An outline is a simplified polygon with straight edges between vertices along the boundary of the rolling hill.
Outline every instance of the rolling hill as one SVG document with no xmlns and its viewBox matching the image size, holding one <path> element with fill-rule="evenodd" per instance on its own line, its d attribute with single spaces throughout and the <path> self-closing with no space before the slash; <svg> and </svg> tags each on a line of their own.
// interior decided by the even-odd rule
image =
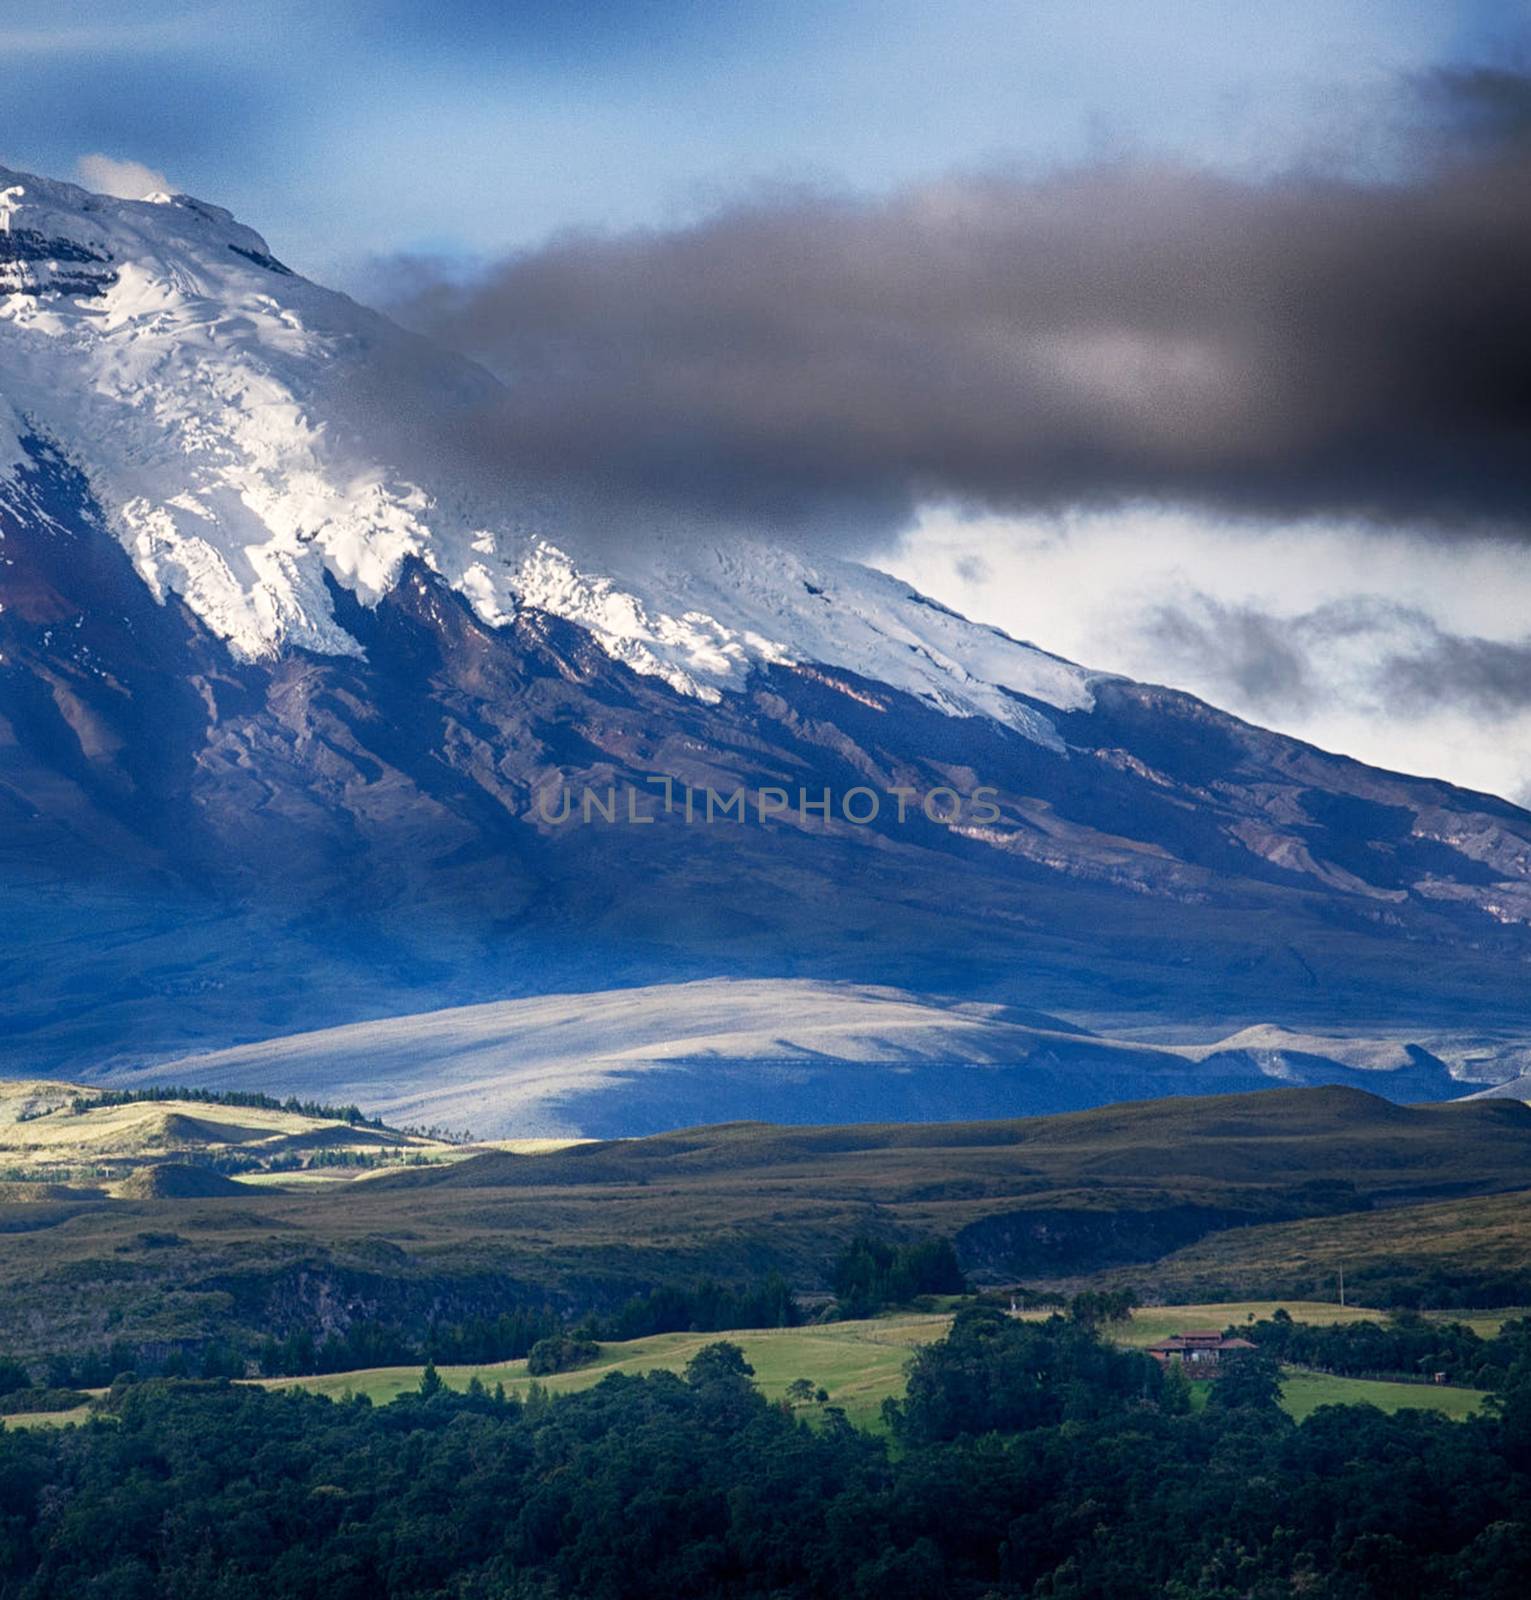
<svg viewBox="0 0 1531 1600">
<path fill-rule="evenodd" d="M 133 1099 L 134 1090 L 107 1093 L 92 1087 L 48 1081 L 0 1082 L 0 1171 L 24 1196 L 28 1185 L 133 1181 L 135 1175 L 190 1171 L 245 1173 L 318 1169 L 367 1170 L 390 1162 L 454 1158 L 459 1152 L 439 1139 L 269 1104 L 231 1104 L 152 1091 L 154 1098 Z M 158 1193 L 152 1186 L 127 1191 L 145 1198 Z"/>
<path fill-rule="evenodd" d="M 1160 1296 L 1201 1295 L 1218 1298 L 1239 1294 L 1252 1284 L 1275 1296 L 1338 1295 L 1341 1275 L 1352 1300 L 1438 1307 L 1531 1303 L 1531 1190 L 1439 1200 L 1353 1214 L 1264 1225 L 1209 1236 L 1161 1258 L 1133 1279 Z"/>
<path fill-rule="evenodd" d="M 399 1123 L 470 1128 L 477 1137 L 621 1137 L 719 1121 L 825 1122 L 946 1121 L 1053 1113 L 1166 1094 L 1233 1092 L 1280 1084 L 1348 1084 L 1401 1101 L 1452 1099 L 1471 1087 L 1447 1061 L 1406 1038 L 1322 1037 L 1270 1027 L 1247 1029 L 1225 1040 L 1187 1044 L 1111 1038 L 1055 1016 L 1004 1005 L 912 994 L 897 989 L 802 979 L 714 979 L 485 1004 L 279 1038 L 103 1076 L 111 1084 L 191 1083 L 218 1090 L 337 1096 Z"/>
<path fill-rule="evenodd" d="M 739 1124 L 525 1155 L 493 1150 L 444 1166 L 402 1169 L 325 1189 L 264 1187 L 221 1198 L 102 1198 L 0 1206 L 0 1348 L 100 1348 L 114 1339 L 159 1349 L 200 1348 L 216 1336 L 248 1341 L 306 1330 L 315 1337 L 359 1324 L 420 1327 L 548 1306 L 573 1318 L 662 1285 L 694 1287 L 704 1277 L 750 1286 L 776 1270 L 803 1293 L 824 1295 L 835 1256 L 859 1230 L 900 1239 L 947 1237 L 978 1282 L 1073 1282 L 1118 1267 L 1152 1280 L 1154 1264 L 1202 1241 L 1237 1243 L 1307 1219 L 1353 1226 L 1359 1249 L 1423 1201 L 1506 1195 L 1527 1188 L 1531 1164 L 1531 1108 L 1506 1100 L 1405 1108 L 1348 1088 L 1313 1088 L 1152 1102 L 1043 1118 L 965 1124 L 802 1127 Z M 1478 1285 L 1509 1281 L 1497 1266 Z"/>
<path fill-rule="evenodd" d="M 238 1182 L 208 1168 L 178 1163 L 161 1163 L 140 1167 L 119 1185 L 117 1192 L 121 1198 L 133 1200 L 144 1199 L 202 1199 L 244 1196 L 246 1192 Z"/>
</svg>

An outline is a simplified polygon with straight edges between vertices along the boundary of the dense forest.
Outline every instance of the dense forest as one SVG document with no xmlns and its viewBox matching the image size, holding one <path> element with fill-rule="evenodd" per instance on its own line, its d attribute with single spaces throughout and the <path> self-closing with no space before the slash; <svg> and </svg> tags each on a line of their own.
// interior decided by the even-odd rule
<svg viewBox="0 0 1531 1600">
<path fill-rule="evenodd" d="M 385 1407 L 218 1383 L 153 1382 L 118 1386 L 110 1418 L 81 1429 L 0 1434 L 0 1596 L 5 1600 L 234 1600 L 376 1600 L 634 1600 L 729 1596 L 1095 1600 L 1289 1600 L 1520 1600 L 1531 1584 L 1531 1367 L 1509 1371 L 1492 1415 L 1457 1424 L 1426 1413 L 1328 1407 L 1297 1426 L 1277 1407 L 1275 1365 L 1258 1353 L 1214 1387 L 1203 1408 L 1144 1356 L 1110 1348 L 1079 1322 L 1020 1323 L 986 1307 L 962 1312 L 949 1338 L 914 1357 L 907 1399 L 889 1405 L 890 1440 L 854 1431 L 831 1409 L 813 1425 L 759 1396 L 739 1349 L 721 1341 L 702 1350 L 684 1376 L 611 1377 L 582 1394 L 520 1402 L 478 1389 L 457 1395 L 426 1378 L 418 1395 Z"/>
</svg>

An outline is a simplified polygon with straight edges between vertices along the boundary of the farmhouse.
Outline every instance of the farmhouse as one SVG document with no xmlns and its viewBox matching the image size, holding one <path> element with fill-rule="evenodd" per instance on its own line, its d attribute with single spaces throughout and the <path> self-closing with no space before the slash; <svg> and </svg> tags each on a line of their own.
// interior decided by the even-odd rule
<svg viewBox="0 0 1531 1600">
<path fill-rule="evenodd" d="M 1180 1333 L 1147 1348 L 1147 1353 L 1164 1366 L 1177 1361 L 1182 1363 L 1190 1374 L 1198 1377 L 1213 1378 L 1219 1376 L 1226 1362 L 1255 1347 L 1250 1341 L 1236 1337 L 1227 1337 L 1217 1330 L 1194 1330 Z"/>
</svg>

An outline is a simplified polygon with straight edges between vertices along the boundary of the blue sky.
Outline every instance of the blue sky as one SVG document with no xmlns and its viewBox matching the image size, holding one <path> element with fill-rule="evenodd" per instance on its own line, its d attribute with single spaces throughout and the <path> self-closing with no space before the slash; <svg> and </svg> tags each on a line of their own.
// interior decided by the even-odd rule
<svg viewBox="0 0 1531 1600">
<path fill-rule="evenodd" d="M 1496 50 L 1526 13 L 1514 0 L 1289 0 L 1278 8 L 1216 0 L 1083 6 L 1076 0 L 629 0 L 625 3 L 377 0 L 54 0 L 44 6 L 0 0 L 0 161 L 65 177 L 92 152 L 163 171 L 174 186 L 229 206 L 313 275 L 352 281 L 368 254 L 411 250 L 474 257 L 534 245 L 559 230 L 673 223 L 753 185 L 804 182 L 874 191 L 952 171 L 1012 162 L 1039 169 L 1128 148 L 1245 169 L 1304 162 L 1386 166 L 1390 154 L 1385 104 L 1401 76 Z"/>
</svg>

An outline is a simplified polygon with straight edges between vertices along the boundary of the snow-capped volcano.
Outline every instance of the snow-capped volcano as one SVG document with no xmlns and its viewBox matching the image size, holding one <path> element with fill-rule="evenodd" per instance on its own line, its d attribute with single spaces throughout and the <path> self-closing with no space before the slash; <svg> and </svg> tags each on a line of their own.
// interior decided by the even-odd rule
<svg viewBox="0 0 1531 1600">
<path fill-rule="evenodd" d="M 1014 695 L 1070 710 L 1090 704 L 1086 672 L 931 605 L 891 578 L 841 561 L 815 561 L 765 544 L 648 549 L 638 563 L 583 556 L 528 513 L 529 500 L 450 448 L 454 419 L 493 402 L 496 380 L 470 363 L 433 349 L 373 312 L 290 271 L 260 236 L 221 209 L 179 194 L 124 201 L 0 168 L 0 483 L 25 460 L 24 438 L 45 438 L 83 470 L 110 526 L 157 597 L 174 592 L 245 661 L 296 648 L 332 655 L 357 654 L 360 644 L 335 618 L 326 575 L 371 607 L 397 584 L 411 557 L 442 577 L 490 627 L 505 626 L 523 606 L 579 623 L 615 660 L 702 700 L 742 686 L 754 663 L 807 660 L 848 669 L 907 691 L 953 715 L 987 715 L 1046 743 L 1058 738 L 1048 719 Z"/>
<path fill-rule="evenodd" d="M 1456 1033 L 1494 1034 L 1485 1080 L 1531 1036 L 1531 816 L 1495 798 L 1374 770 L 1239 722 L 1187 696 L 1088 671 L 961 618 L 880 572 L 756 541 L 599 537 L 456 442 L 504 392 L 486 372 L 287 270 L 264 239 L 217 208 L 176 195 L 126 202 L 0 170 L 0 1045 L 0 1069 L 86 1072 L 352 1023 L 541 994 L 715 978 L 846 982 L 1041 1011 L 1117 1039 L 1217 1040 L 1251 1026 L 1429 1041 L 1433 1061 L 1479 1059 Z M 702 826 L 687 806 L 598 826 L 561 826 L 540 804 L 559 785 L 655 795 L 654 780 L 753 801 Z M 941 789 L 964 807 L 892 806 L 859 821 L 843 805 L 850 793 L 933 797 Z M 799 799 L 767 814 L 767 792 Z"/>
</svg>

